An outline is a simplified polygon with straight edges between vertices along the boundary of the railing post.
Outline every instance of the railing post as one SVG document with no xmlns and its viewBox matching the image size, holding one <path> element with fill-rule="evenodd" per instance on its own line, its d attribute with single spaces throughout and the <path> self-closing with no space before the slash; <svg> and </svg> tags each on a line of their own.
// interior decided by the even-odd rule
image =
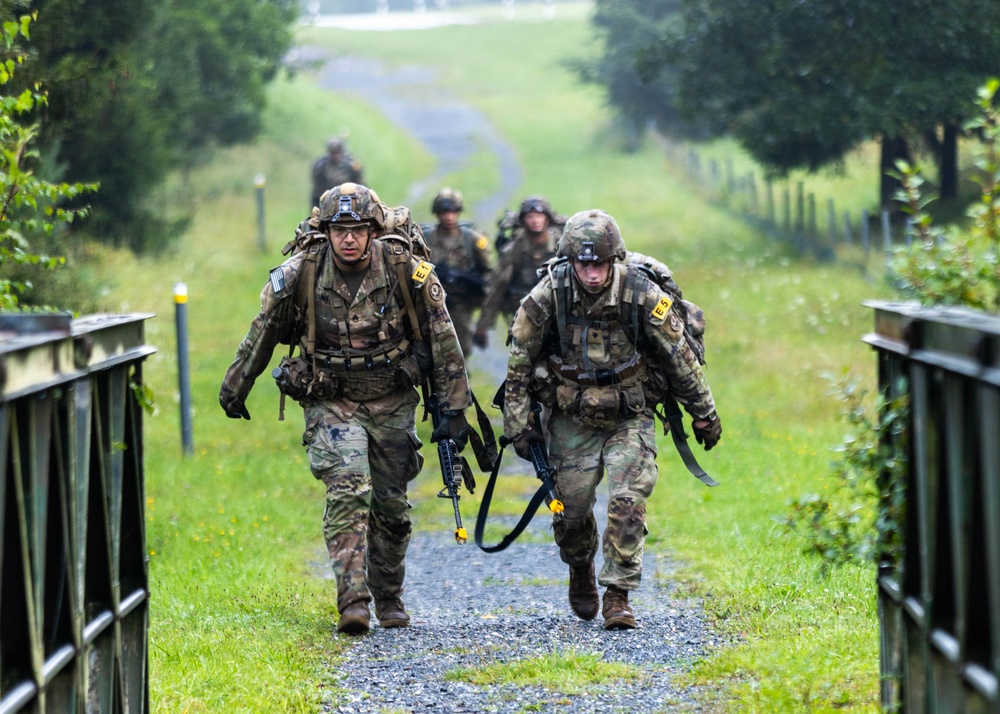
<svg viewBox="0 0 1000 714">
<path fill-rule="evenodd" d="M 178 376 L 180 399 L 180 419 L 183 453 L 190 457 L 193 453 L 193 430 L 191 416 L 190 366 L 189 359 L 187 309 L 188 293 L 186 283 L 179 282 L 174 285 L 176 337 L 178 365 Z"/>
</svg>

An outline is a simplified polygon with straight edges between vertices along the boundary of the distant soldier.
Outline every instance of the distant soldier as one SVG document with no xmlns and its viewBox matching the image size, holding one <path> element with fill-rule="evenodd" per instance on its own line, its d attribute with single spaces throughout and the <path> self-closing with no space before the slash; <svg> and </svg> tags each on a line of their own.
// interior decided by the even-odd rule
<svg viewBox="0 0 1000 714">
<path fill-rule="evenodd" d="M 488 334 L 494 327 L 498 313 L 503 313 L 509 322 L 524 296 L 531 290 L 538 281 L 537 270 L 547 261 L 555 256 L 565 219 L 554 213 L 548 201 L 540 196 L 532 196 L 523 200 L 516 218 L 510 227 L 512 232 L 500 254 L 498 264 L 472 340 L 477 347 L 485 348 L 488 344 Z"/>
<path fill-rule="evenodd" d="M 360 184 L 364 183 L 362 164 L 347 152 L 344 140 L 339 137 L 332 137 L 327 143 L 327 154 L 317 159 L 311 169 L 312 185 L 311 207 L 319 206 L 320 198 L 324 192 L 335 186 L 350 182 Z"/>
<path fill-rule="evenodd" d="M 602 210 L 579 212 L 569 219 L 558 246 L 558 259 L 524 300 L 514 318 L 505 394 L 504 431 L 520 457 L 529 459 L 532 443 L 546 447 L 541 430 L 531 428 L 532 399 L 552 409 L 545 426 L 551 463 L 558 468 L 555 493 L 566 509 L 552 525 L 562 561 L 569 565 L 569 602 L 574 613 L 583 620 L 593 619 L 601 607 L 605 629 L 631 629 L 637 626 L 627 593 L 640 587 L 647 501 L 657 481 L 657 447 L 653 406 L 646 401 L 645 382 L 653 365 L 668 382 L 671 394 L 692 415 L 694 436 L 708 451 L 718 443 L 722 430 L 710 388 L 697 357 L 684 336 L 684 322 L 670 296 L 632 264 L 626 263 L 626 248 L 615 220 Z M 608 522 L 601 542 L 594 512 L 597 486 L 603 479 L 609 484 Z M 595 555 L 602 542 L 604 560 L 598 583 L 606 588 L 601 605 L 595 580 Z"/>
<path fill-rule="evenodd" d="M 370 601 L 382 628 L 407 627 L 410 619 L 402 602 L 406 552 L 411 533 L 407 485 L 417 475 L 423 462 L 414 417 L 419 398 L 416 386 L 428 383 L 442 412 L 430 441 L 452 438 L 460 451 L 468 438 L 469 428 L 463 411 L 472 402 L 465 365 L 444 301 L 444 290 L 429 265 L 389 245 L 386 229 L 387 210 L 369 188 L 348 182 L 327 191 L 313 220 L 305 224 L 305 247 L 272 271 L 261 293 L 261 310 L 240 345 L 220 389 L 220 404 L 230 418 L 250 418 L 245 402 L 258 376 L 266 369 L 279 342 L 299 346 L 299 356 L 285 358 L 272 373 L 282 394 L 298 401 L 304 411 L 304 442 L 312 475 L 326 486 L 323 531 L 338 589 L 339 632 L 364 635 L 370 628 Z"/>
<path fill-rule="evenodd" d="M 485 297 L 492 274 L 492 257 L 489 238 L 473 224 L 459 221 L 459 215 L 464 207 L 462 193 L 445 186 L 433 198 L 431 210 L 438 220 L 436 225 L 423 227 L 425 239 L 430 250 L 435 269 L 445 288 L 447 306 L 465 356 L 472 353 L 473 312 L 480 307 Z"/>
</svg>

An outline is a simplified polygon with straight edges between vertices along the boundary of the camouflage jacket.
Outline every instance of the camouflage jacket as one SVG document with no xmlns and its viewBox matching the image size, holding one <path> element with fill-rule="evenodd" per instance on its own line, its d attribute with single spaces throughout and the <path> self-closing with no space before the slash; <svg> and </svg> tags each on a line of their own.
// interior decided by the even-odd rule
<svg viewBox="0 0 1000 714">
<path fill-rule="evenodd" d="M 521 301 L 538 282 L 537 270 L 545 263 L 556 255 L 557 246 L 561 233 L 561 228 L 550 226 L 547 230 L 547 240 L 539 245 L 529 240 L 526 230 L 522 226 L 516 229 L 510 242 L 501 252 L 491 285 L 476 328 L 487 332 L 494 327 L 497 316 L 501 311 L 510 317 L 516 311 Z"/>
<path fill-rule="evenodd" d="M 594 327 L 576 330 L 567 353 L 559 361 L 570 371 L 579 370 L 593 373 L 620 368 L 626 356 L 638 354 L 639 362 L 655 360 L 669 381 L 673 395 L 693 417 L 702 418 L 716 410 L 709 385 L 696 356 L 684 338 L 681 318 L 673 308 L 671 299 L 652 281 L 646 281 L 646 294 L 641 300 L 640 338 L 638 347 L 633 344 L 620 321 L 627 283 L 628 266 L 621 262 L 614 262 L 610 286 L 598 296 L 590 296 L 576 284 L 566 313 L 580 322 L 593 321 Z M 504 426 L 505 434 L 513 440 L 528 428 L 531 393 L 538 389 L 538 367 L 551 368 L 551 356 L 558 352 L 552 347 L 559 342 L 556 299 L 557 292 L 551 273 L 544 276 L 523 301 L 511 327 L 512 341 L 508 365 Z M 638 369 L 631 378 L 640 381 L 645 377 Z M 600 323 L 613 329 L 601 331 L 595 328 Z"/>
<path fill-rule="evenodd" d="M 316 334 L 316 352 L 333 357 L 384 353 L 411 337 L 401 291 L 388 264 L 380 241 L 375 241 L 371 253 L 371 264 L 354 297 L 331 257 L 328 244 L 321 249 L 315 284 Z M 224 379 L 220 397 L 232 395 L 244 403 L 258 376 L 266 369 L 277 345 L 298 343 L 304 354 L 307 320 L 302 297 L 296 298 L 296 289 L 307 253 L 301 252 L 294 255 L 273 272 L 261 293 L 261 310 L 250 326 Z M 429 344 L 432 361 L 431 385 L 445 409 L 463 409 L 471 404 L 471 395 L 464 360 L 452 322 L 444 303 L 444 290 L 432 272 L 430 276 L 415 292 L 414 302 L 423 338 Z M 406 387 L 380 399 L 364 402 L 373 415 L 394 410 L 405 400 L 411 387 Z M 334 401 L 346 417 L 352 415 L 359 403 L 338 396 Z M 356 377 L 366 378 L 376 374 L 360 372 Z M 419 260 L 411 259 L 411 275 Z"/>
<path fill-rule="evenodd" d="M 459 233 L 455 235 L 445 235 L 439 225 L 423 227 L 424 237 L 434 263 L 444 271 L 454 271 L 474 276 L 487 284 L 492 276 L 492 257 L 489 238 L 473 226 L 464 223 L 459 226 Z M 445 286 L 449 293 L 458 296 L 462 291 L 460 286 L 445 282 Z"/>
</svg>

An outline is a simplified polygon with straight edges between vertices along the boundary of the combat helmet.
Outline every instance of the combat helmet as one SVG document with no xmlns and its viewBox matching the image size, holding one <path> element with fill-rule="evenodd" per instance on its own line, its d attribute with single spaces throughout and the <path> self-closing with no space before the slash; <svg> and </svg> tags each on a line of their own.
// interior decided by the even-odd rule
<svg viewBox="0 0 1000 714">
<path fill-rule="evenodd" d="M 625 260 L 626 248 L 619 228 L 614 218 L 604 211 L 594 209 L 575 213 L 567 222 L 557 247 L 557 256 L 577 261 Z"/>
<path fill-rule="evenodd" d="M 327 191 L 321 196 L 319 210 L 319 220 L 321 227 L 333 223 L 351 223 L 370 222 L 380 231 L 384 229 L 385 221 L 385 208 L 374 191 L 360 184 L 348 182 L 334 187 Z"/>
<path fill-rule="evenodd" d="M 520 206 L 518 218 L 522 223 L 526 214 L 533 211 L 545 214 L 551 224 L 558 222 L 557 218 L 548 200 L 540 196 L 529 196 L 523 200 Z"/>
<path fill-rule="evenodd" d="M 463 196 L 460 192 L 449 187 L 443 187 L 435 196 L 432 202 L 431 212 L 436 215 L 444 211 L 451 211 L 460 212 L 464 209 Z"/>
</svg>

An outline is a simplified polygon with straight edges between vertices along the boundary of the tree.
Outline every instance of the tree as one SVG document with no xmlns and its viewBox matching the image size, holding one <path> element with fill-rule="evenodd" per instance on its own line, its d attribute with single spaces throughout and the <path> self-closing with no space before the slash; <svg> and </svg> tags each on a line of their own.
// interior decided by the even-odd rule
<svg viewBox="0 0 1000 714">
<path fill-rule="evenodd" d="M 43 120 L 43 141 L 56 147 L 64 178 L 73 182 L 85 176 L 99 178 L 104 189 L 94 201 L 89 230 L 100 238 L 142 249 L 157 246 L 168 237 L 173 227 L 158 206 L 151 205 L 150 195 L 171 170 L 207 159 L 212 148 L 250 140 L 258 133 L 265 86 L 275 75 L 291 43 L 290 24 L 298 10 L 292 0 L 34 0 L 39 15 L 33 74 L 26 81 L 46 80 L 53 97 Z"/>
<path fill-rule="evenodd" d="M 637 136 L 651 121 L 664 134 L 703 138 L 705 134 L 696 122 L 685 121 L 677 112 L 677 83 L 675 73 L 666 65 L 644 72 L 642 50 L 656 45 L 662 37 L 671 36 L 679 30 L 679 0 L 597 0 L 592 22 L 596 32 L 603 41 L 605 51 L 598 59 L 577 63 L 575 68 L 583 81 L 605 87 L 608 104 L 618 112 Z"/>
<path fill-rule="evenodd" d="M 967 98 L 1000 61 L 1000 4 L 970 0 L 942 3 L 929 0 L 900 0 L 888 4 L 863 0 L 764 0 L 753 4 L 740 0 L 680 0 L 678 30 L 662 33 L 655 42 L 633 45 L 637 75 L 657 78 L 657 82 L 674 83 L 681 115 L 707 122 L 715 134 L 732 134 L 771 172 L 779 175 L 793 169 L 815 170 L 837 162 L 860 142 L 879 137 L 883 147 L 883 164 L 890 167 L 921 143 L 935 151 L 945 198 L 957 191 L 957 128 L 969 114 Z M 883 204 L 893 196 L 896 186 L 887 181 L 880 190 Z M 609 5 L 626 6 L 629 0 L 601 0 Z"/>
<path fill-rule="evenodd" d="M 47 97 L 38 86 L 8 94 L 16 71 L 26 58 L 18 43 L 29 39 L 29 30 L 33 16 L 25 14 L 14 20 L 5 21 L 0 28 L 3 45 L 2 63 L 0 67 L 0 310 L 19 308 L 21 294 L 31 286 L 12 277 L 16 266 L 32 264 L 52 268 L 62 263 L 60 258 L 42 255 L 32 251 L 31 238 L 41 234 L 50 234 L 60 226 L 71 222 L 77 217 L 85 214 L 86 209 L 68 209 L 60 205 L 62 201 L 96 190 L 96 184 L 70 183 L 51 184 L 34 176 L 32 167 L 39 155 L 34 145 L 37 135 L 37 125 L 22 122 L 47 103 Z"/>
</svg>

